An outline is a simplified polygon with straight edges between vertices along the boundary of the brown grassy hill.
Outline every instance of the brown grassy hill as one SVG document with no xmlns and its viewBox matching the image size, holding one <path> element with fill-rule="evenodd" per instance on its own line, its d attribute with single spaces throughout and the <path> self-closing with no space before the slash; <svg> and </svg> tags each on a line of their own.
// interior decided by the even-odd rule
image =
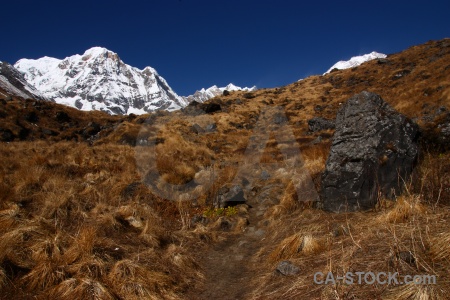
<svg viewBox="0 0 450 300">
<path fill-rule="evenodd" d="M 449 241 L 450 167 L 445 127 L 450 121 L 450 39 L 426 43 L 352 69 L 334 71 L 324 76 L 313 76 L 284 87 L 247 92 L 235 92 L 177 112 L 157 112 L 149 115 L 119 117 L 97 112 L 83 112 L 53 103 L 15 98 L 0 94 L 0 179 L 0 299 L 394 299 L 445 299 L 450 291 L 449 267 L 450 253 Z M 297 146 L 280 138 L 281 133 L 291 134 L 299 146 L 307 172 L 318 189 L 333 131 L 309 132 L 307 120 L 317 116 L 333 119 L 341 104 L 351 96 L 364 90 L 378 93 L 397 110 L 418 121 L 422 131 L 422 154 L 412 181 L 406 183 L 407 191 L 394 202 L 381 199 L 376 209 L 363 213 L 333 214 L 320 211 L 307 202 L 299 203 L 294 185 L 308 179 L 297 175 L 286 155 Z M 337 275 L 360 271 L 398 272 L 402 275 L 428 274 L 437 276 L 437 284 L 416 285 L 314 284 L 313 274 L 320 271 L 325 274 L 330 271 Z M 222 188 L 237 180 L 236 173 L 252 180 L 245 190 L 248 204 L 226 209 L 213 208 Z M 297 275 L 284 276 L 275 271 L 276 266 L 287 259 L 301 269 Z M 280 124 L 268 124 L 263 121 L 275 106 Z M 178 186 L 193 180 L 197 183 L 195 190 L 183 191 Z M 165 200 L 158 190 L 170 192 L 166 196 L 178 201 Z M 247 149 L 255 144 L 257 151 Z"/>
</svg>

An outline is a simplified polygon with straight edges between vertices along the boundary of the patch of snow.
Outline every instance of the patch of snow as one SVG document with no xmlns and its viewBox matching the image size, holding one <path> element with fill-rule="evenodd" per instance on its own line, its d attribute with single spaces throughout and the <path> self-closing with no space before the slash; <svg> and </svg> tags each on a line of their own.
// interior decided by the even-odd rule
<svg viewBox="0 0 450 300">
<path fill-rule="evenodd" d="M 189 103 L 193 101 L 202 102 L 204 102 L 214 97 L 222 95 L 225 90 L 230 91 L 245 91 L 249 92 L 257 90 L 257 89 L 256 85 L 250 88 L 246 87 L 242 88 L 231 83 L 224 87 L 217 87 L 217 85 L 214 85 L 206 89 L 204 88 L 195 92 L 193 95 L 190 95 L 186 97 L 184 97 Z"/>
<path fill-rule="evenodd" d="M 355 67 L 360 65 L 365 62 L 375 59 L 380 58 L 385 58 L 388 56 L 387 55 L 373 51 L 374 52 L 360 56 L 356 56 L 347 61 L 340 61 L 335 64 L 324 73 L 323 75 L 330 73 L 333 69 L 346 69 Z"/>
</svg>

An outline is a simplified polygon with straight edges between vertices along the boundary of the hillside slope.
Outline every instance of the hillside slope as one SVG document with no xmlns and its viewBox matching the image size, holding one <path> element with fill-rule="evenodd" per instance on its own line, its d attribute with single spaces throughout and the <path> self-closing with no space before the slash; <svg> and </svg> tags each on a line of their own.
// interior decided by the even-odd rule
<svg viewBox="0 0 450 300">
<path fill-rule="evenodd" d="M 450 39 L 429 42 L 363 64 L 357 67 L 308 78 L 280 88 L 230 92 L 202 103 L 192 103 L 180 111 L 168 112 L 161 111 L 139 116 L 113 116 L 100 112 L 84 112 L 53 103 L 0 95 L 0 128 L 3 139 L 0 145 L 0 299 L 76 299 L 405 299 L 446 299 L 450 291 L 450 231 L 450 162 Z M 333 133 L 332 129 L 310 131 L 308 121 L 315 116 L 332 120 L 343 103 L 350 97 L 364 90 L 377 93 L 397 110 L 418 122 L 421 132 L 421 154 L 412 178 L 406 185 L 405 193 L 392 202 L 382 198 L 375 209 L 365 212 L 334 214 L 317 209 L 313 201 L 298 201 L 307 197 L 305 192 L 298 194 L 296 185 L 313 186 L 318 192 Z M 402 275 L 436 275 L 438 284 L 411 285 L 342 284 L 314 284 L 314 274 L 330 272 L 340 276 L 348 272 L 398 272 Z M 231 209 L 214 207 L 223 196 L 235 190 L 240 186 L 246 201 L 238 198 Z"/>
</svg>

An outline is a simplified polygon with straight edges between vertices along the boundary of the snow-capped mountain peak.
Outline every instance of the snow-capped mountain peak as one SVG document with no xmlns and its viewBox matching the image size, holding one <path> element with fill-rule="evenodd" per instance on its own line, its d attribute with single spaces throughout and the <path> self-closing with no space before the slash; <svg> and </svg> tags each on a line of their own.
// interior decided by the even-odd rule
<svg viewBox="0 0 450 300">
<path fill-rule="evenodd" d="M 214 85 L 206 89 L 204 88 L 200 89 L 202 90 L 198 90 L 192 95 L 183 98 L 187 101 L 190 102 L 194 101 L 199 102 L 204 102 L 214 97 L 222 95 L 225 90 L 230 91 L 253 91 L 257 89 L 256 86 L 254 86 L 250 88 L 246 87 L 242 88 L 233 84 L 234 83 L 231 83 L 224 87 L 217 87 L 217 85 Z"/>
<path fill-rule="evenodd" d="M 116 53 L 102 47 L 94 47 L 87 50 L 81 55 L 77 54 L 61 60 L 56 58 L 48 57 L 37 59 L 21 59 L 14 66 L 23 73 L 27 81 L 45 96 L 59 103 L 75 107 L 84 110 L 102 110 L 112 114 L 127 114 L 131 113 L 140 114 L 160 109 L 175 110 L 188 104 L 184 99 L 176 94 L 162 77 L 152 67 L 147 67 L 142 70 L 125 64 Z"/>
<path fill-rule="evenodd" d="M 323 75 L 330 73 L 333 69 L 346 69 L 358 66 L 365 62 L 375 59 L 380 58 L 385 58 L 388 56 L 387 55 L 373 51 L 373 52 L 364 55 L 352 57 L 350 60 L 346 61 L 340 61 L 335 64 L 324 73 Z"/>
</svg>

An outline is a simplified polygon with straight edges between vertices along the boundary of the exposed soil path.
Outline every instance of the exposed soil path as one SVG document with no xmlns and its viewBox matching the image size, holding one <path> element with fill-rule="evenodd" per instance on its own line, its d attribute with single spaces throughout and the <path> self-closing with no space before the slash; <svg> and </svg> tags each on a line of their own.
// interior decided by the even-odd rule
<svg viewBox="0 0 450 300">
<path fill-rule="evenodd" d="M 265 235 L 265 227 L 263 217 L 265 210 L 275 203 L 261 196 L 257 197 L 253 197 L 247 202 L 251 207 L 248 211 L 248 218 L 249 224 L 242 233 L 224 233 L 224 240 L 214 245 L 212 249 L 206 253 L 200 262 L 205 271 L 206 281 L 204 291 L 194 299 L 219 299 L 231 300 L 238 299 L 249 299 L 252 290 L 251 281 L 254 275 L 252 271 L 251 266 L 255 263 L 256 255 L 264 243 Z"/>
</svg>

